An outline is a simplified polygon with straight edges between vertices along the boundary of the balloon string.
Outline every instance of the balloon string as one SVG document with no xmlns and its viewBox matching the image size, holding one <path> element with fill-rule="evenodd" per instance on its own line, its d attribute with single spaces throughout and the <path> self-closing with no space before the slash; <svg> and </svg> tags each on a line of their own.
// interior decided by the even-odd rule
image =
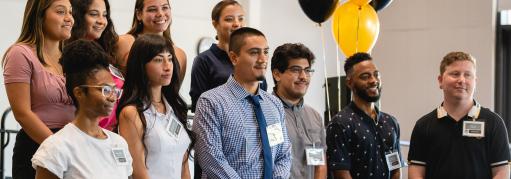
<svg viewBox="0 0 511 179">
<path fill-rule="evenodd" d="M 327 105 L 326 107 L 327 115 L 329 115 L 324 117 L 327 118 L 330 122 L 331 115 L 329 95 L 329 87 L 327 75 L 326 55 L 325 44 L 324 31 L 323 27 L 320 27 L 320 31 L 321 35 L 323 57 L 324 75 L 325 82 L 326 98 L 326 103 Z M 322 122 L 324 126 L 324 119 Z"/>
<path fill-rule="evenodd" d="M 341 111 L 341 77 L 339 53 L 340 49 L 340 46 L 337 42 L 336 45 L 336 61 L 338 81 L 338 87 L 337 85 L 338 91 L 338 111 Z M 337 41 L 339 42 L 341 37 L 340 36 L 340 27 L 339 27 L 337 29 Z M 337 22 L 338 26 L 341 26 L 340 25 L 340 18 L 337 18 Z"/>
<path fill-rule="evenodd" d="M 336 49 L 336 64 L 337 68 L 336 69 L 338 80 L 337 88 L 338 96 L 338 110 L 337 112 L 341 111 L 341 97 L 342 99 L 341 90 L 341 75 L 340 66 L 339 51 L 339 47 L 336 43 L 337 48 Z M 338 30 L 339 32 L 339 27 Z"/>
<path fill-rule="evenodd" d="M 363 7 L 359 6 L 358 11 L 357 19 L 356 34 L 356 39 L 355 46 L 356 44 L 355 49 L 355 53 L 360 52 L 358 51 L 359 43 L 359 38 L 360 22 L 361 8 Z"/>
</svg>

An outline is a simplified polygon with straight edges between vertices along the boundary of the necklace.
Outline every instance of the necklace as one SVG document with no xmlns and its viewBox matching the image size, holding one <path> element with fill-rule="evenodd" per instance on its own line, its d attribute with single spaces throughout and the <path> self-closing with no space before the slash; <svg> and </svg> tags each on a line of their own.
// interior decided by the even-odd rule
<svg viewBox="0 0 511 179">
<path fill-rule="evenodd" d="M 43 55 L 45 59 L 46 65 L 44 65 L 48 71 L 49 71 L 55 74 L 59 75 L 63 75 L 63 72 L 62 67 L 58 62 L 59 57 L 60 59 L 60 54 L 56 56 L 47 55 L 43 54 Z M 53 63 L 56 61 L 58 63 Z"/>
</svg>

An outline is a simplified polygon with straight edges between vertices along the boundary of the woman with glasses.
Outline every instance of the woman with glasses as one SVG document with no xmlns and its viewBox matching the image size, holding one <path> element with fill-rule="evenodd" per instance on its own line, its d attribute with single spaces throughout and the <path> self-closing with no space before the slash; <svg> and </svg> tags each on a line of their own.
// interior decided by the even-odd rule
<svg viewBox="0 0 511 179">
<path fill-rule="evenodd" d="M 96 42 L 84 40 L 78 40 L 71 43 L 64 49 L 61 61 L 66 79 L 66 90 L 73 100 L 77 110 L 74 120 L 52 136 L 48 137 L 41 145 L 32 158 L 32 164 L 36 170 L 36 179 L 63 178 L 94 178 L 125 179 L 132 174 L 131 158 L 126 141 L 119 135 L 98 126 L 99 119 L 110 114 L 117 100 L 121 95 L 121 90 L 116 87 L 108 68 L 109 64 L 107 55 Z"/>
<path fill-rule="evenodd" d="M 124 81 L 122 74 L 115 66 L 119 65 L 115 60 L 115 53 L 117 49 L 116 43 L 118 39 L 118 36 L 114 29 L 114 25 L 110 16 L 110 6 L 108 0 L 70 0 L 73 8 L 73 16 L 75 20 L 70 39 L 65 42 L 70 43 L 79 39 L 93 40 L 99 44 L 111 58 L 108 59 L 110 63 L 109 68 L 117 88 L 121 89 L 123 85 Z M 108 116 L 100 120 L 99 125 L 105 129 L 112 130 L 116 123 L 116 117 L 115 112 L 117 105 L 114 107 L 113 112 Z"/>
<path fill-rule="evenodd" d="M 62 67 L 58 61 L 61 56 L 62 41 L 71 37 L 71 31 L 74 21 L 71 14 L 72 8 L 69 0 L 28 0 L 25 9 L 21 32 L 16 43 L 9 48 L 5 54 L 2 62 L 4 82 L 7 95 L 15 118 L 22 128 L 16 136 L 13 154 L 12 174 L 14 178 L 34 178 L 35 172 L 31 165 L 30 160 L 40 144 L 48 137 L 68 123 L 73 119 L 75 109 L 65 89 L 65 79 L 62 72 Z"/>
<path fill-rule="evenodd" d="M 124 137 L 128 143 L 133 159 L 133 179 L 145 178 L 157 179 L 164 178 L 190 178 L 188 166 L 188 154 L 194 141 L 190 130 L 186 128 L 187 109 L 185 103 L 179 95 L 177 61 L 171 42 L 159 35 L 149 35 L 142 35 L 135 40 L 129 54 L 126 79 L 123 89 L 124 93 L 120 100 L 118 110 L 119 122 L 118 126 L 120 135 Z"/>
</svg>

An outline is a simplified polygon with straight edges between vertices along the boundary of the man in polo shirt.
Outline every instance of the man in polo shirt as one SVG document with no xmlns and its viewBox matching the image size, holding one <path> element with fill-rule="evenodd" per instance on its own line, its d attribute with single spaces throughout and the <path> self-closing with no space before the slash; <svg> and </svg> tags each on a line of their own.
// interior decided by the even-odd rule
<svg viewBox="0 0 511 179">
<path fill-rule="evenodd" d="M 496 114 L 478 104 L 473 98 L 476 82 L 476 60 L 470 55 L 463 52 L 451 52 L 444 57 L 440 65 L 440 73 L 438 77 L 439 87 L 443 90 L 444 98 L 443 103 L 437 108 L 417 121 L 412 133 L 411 142 L 408 159 L 409 163 L 409 178 L 427 178 L 431 179 L 444 178 L 482 179 L 499 178 L 510 178 L 510 169 L 508 163 L 510 159 L 507 132 L 502 119 Z"/>
<path fill-rule="evenodd" d="M 291 143 L 292 147 L 292 156 L 291 178 L 296 179 L 322 179 L 326 178 L 326 162 L 324 149 L 326 149 L 325 134 L 325 129 L 321 117 L 317 111 L 305 104 L 303 98 L 308 88 L 311 76 L 314 71 L 311 67 L 314 61 L 314 55 L 307 47 L 302 44 L 294 44 L 288 43 L 275 48 L 271 62 L 271 67 L 274 81 L 276 85 L 273 91 L 275 96 L 279 98 L 284 106 L 286 114 L 286 125 Z"/>
<path fill-rule="evenodd" d="M 400 169 L 402 165 L 401 155 L 399 143 L 400 132 L 398 123 L 394 117 L 388 114 L 379 111 L 374 102 L 379 101 L 381 91 L 380 74 L 372 60 L 372 57 L 366 53 L 357 53 L 347 59 L 345 63 L 344 68 L 346 75 L 346 83 L 352 92 L 352 102 L 334 117 L 327 128 L 327 151 L 328 169 L 333 173 L 334 177 L 339 179 L 350 178 L 375 179 L 393 179 L 400 178 Z"/>
</svg>

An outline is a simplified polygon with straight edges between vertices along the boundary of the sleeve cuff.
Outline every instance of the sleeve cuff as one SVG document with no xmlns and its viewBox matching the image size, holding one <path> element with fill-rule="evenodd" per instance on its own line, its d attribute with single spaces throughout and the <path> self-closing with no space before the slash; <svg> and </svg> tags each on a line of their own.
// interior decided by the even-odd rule
<svg viewBox="0 0 511 179">
<path fill-rule="evenodd" d="M 426 166 L 426 162 L 415 160 L 409 160 L 408 163 L 410 165 L 415 165 Z"/>
<path fill-rule="evenodd" d="M 509 164 L 509 161 L 507 160 L 502 161 L 489 164 L 491 165 L 489 166 L 493 167 L 491 168 L 496 167 Z"/>
<path fill-rule="evenodd" d="M 34 170 L 37 170 L 37 167 L 40 167 L 45 169 L 52 173 L 59 178 L 63 178 L 63 172 L 57 171 L 57 167 L 49 162 L 44 162 L 35 158 L 33 158 L 32 161 L 32 168 L 33 166 Z"/>
</svg>

